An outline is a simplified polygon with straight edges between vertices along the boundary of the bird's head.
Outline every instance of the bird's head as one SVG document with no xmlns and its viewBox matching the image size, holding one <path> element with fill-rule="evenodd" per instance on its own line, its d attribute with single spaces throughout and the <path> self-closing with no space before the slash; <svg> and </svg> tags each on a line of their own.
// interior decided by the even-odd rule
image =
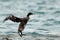
<svg viewBox="0 0 60 40">
<path fill-rule="evenodd" d="M 29 12 L 27 15 L 28 18 L 30 15 L 33 15 L 33 13 Z"/>
</svg>

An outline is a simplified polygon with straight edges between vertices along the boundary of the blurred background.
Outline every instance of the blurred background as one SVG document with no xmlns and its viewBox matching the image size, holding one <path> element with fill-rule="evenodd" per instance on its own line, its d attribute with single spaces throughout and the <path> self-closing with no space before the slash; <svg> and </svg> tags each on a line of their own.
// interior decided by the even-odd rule
<svg viewBox="0 0 60 40">
<path fill-rule="evenodd" d="M 4 18 L 8 16 L 10 14 L 12 14 L 20 18 L 24 17 L 29 13 L 27 12 L 31 12 L 35 15 L 30 16 L 30 19 L 25 27 L 24 31 L 23 32 L 23 33 L 27 34 L 40 35 L 44 36 L 43 35 L 45 36 L 56 37 L 60 36 L 60 0 L 0 0 L 0 35 L 5 34 L 12 34 L 17 33 L 17 31 L 19 23 L 15 23 L 9 20 L 4 23 L 3 22 Z M 13 31 L 12 32 L 12 30 L 13 30 Z"/>
</svg>

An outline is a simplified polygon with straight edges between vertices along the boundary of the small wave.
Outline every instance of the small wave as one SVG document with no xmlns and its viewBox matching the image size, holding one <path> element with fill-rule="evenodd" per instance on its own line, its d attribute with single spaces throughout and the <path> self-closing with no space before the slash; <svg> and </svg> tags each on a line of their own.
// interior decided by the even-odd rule
<svg viewBox="0 0 60 40">
<path fill-rule="evenodd" d="M 52 26 L 53 24 L 46 23 L 41 26 Z"/>
<path fill-rule="evenodd" d="M 49 31 L 47 29 L 37 29 L 40 30 Z"/>
<path fill-rule="evenodd" d="M 7 29 L 4 27 L 0 27 L 0 29 Z"/>
<path fill-rule="evenodd" d="M 35 19 L 31 20 L 29 21 L 31 22 L 39 22 L 39 20 Z"/>
<path fill-rule="evenodd" d="M 50 7 L 49 10 L 54 10 L 56 8 Z"/>
<path fill-rule="evenodd" d="M 0 16 L 7 16 L 11 14 L 8 13 L 4 14 L 6 13 L 2 14 L 0 14 Z"/>
<path fill-rule="evenodd" d="M 8 32 L 4 32 L 7 34 L 14 34 L 18 32 L 10 31 Z"/>
<path fill-rule="evenodd" d="M 0 0 L 2 2 L 7 2 L 12 0 Z"/>
<path fill-rule="evenodd" d="M 35 13 L 41 14 L 45 14 L 45 12 L 37 12 Z"/>
<path fill-rule="evenodd" d="M 55 13 L 60 13 L 60 11 L 56 11 Z"/>
<path fill-rule="evenodd" d="M 60 21 L 55 21 L 54 23 L 56 24 L 60 24 Z"/>
<path fill-rule="evenodd" d="M 47 36 L 52 37 L 60 37 L 60 34 L 57 32 L 53 32 L 55 33 L 48 33 Z"/>
<path fill-rule="evenodd" d="M 31 33 L 27 33 L 35 36 L 40 36 L 51 37 L 60 37 L 60 34 L 58 33 L 53 33 L 41 34 L 34 32 Z"/>
<path fill-rule="evenodd" d="M 50 33 L 52 34 L 41 34 L 34 32 L 31 33 L 29 32 L 25 34 L 30 35 L 31 35 L 35 37 L 37 36 L 44 37 L 60 37 L 60 35 L 53 33 L 55 34 Z"/>
<path fill-rule="evenodd" d="M 47 19 L 43 25 L 44 26 L 51 26 L 55 25 L 56 20 L 54 19 Z"/>
<path fill-rule="evenodd" d="M 47 19 L 47 21 L 57 21 L 54 19 Z"/>
<path fill-rule="evenodd" d="M 40 2 L 37 2 L 37 5 L 42 5 L 47 3 L 44 1 Z"/>
</svg>

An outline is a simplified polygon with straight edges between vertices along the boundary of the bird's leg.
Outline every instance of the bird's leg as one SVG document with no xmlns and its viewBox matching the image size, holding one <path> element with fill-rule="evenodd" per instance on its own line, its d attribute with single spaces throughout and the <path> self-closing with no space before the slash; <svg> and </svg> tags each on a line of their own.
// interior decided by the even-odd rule
<svg viewBox="0 0 60 40">
<path fill-rule="evenodd" d="M 18 31 L 19 36 L 22 37 L 22 31 Z M 20 35 L 20 33 L 21 33 L 21 34 Z"/>
<path fill-rule="evenodd" d="M 22 37 L 22 30 L 21 33 L 20 31 L 21 35 L 20 36 Z"/>
</svg>

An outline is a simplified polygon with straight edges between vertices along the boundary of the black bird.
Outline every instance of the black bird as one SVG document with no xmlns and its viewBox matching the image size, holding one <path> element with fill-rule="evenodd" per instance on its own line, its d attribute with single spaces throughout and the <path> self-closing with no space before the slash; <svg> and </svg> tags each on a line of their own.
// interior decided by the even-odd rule
<svg viewBox="0 0 60 40">
<path fill-rule="evenodd" d="M 22 33 L 23 29 L 24 31 L 25 26 L 27 23 L 29 19 L 29 16 L 33 14 L 30 12 L 29 12 L 26 17 L 20 18 L 16 17 L 13 15 L 11 15 L 5 18 L 3 22 L 8 21 L 6 20 L 10 20 L 14 22 L 20 22 L 18 29 L 18 34 L 22 37 L 23 34 Z M 20 35 L 20 33 L 21 33 L 21 34 Z"/>
</svg>

